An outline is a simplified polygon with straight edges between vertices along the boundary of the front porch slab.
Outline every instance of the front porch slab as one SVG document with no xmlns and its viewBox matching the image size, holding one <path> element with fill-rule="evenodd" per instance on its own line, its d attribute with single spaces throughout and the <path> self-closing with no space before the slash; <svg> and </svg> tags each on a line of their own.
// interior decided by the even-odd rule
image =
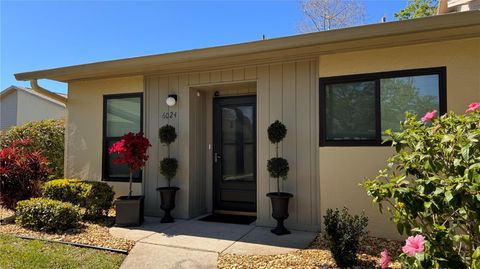
<svg viewBox="0 0 480 269">
<path fill-rule="evenodd" d="M 252 225 L 244 225 L 208 222 L 195 220 L 178 220 L 174 223 L 168 224 L 161 224 L 159 218 L 149 218 L 141 227 L 131 228 L 123 228 L 113 227 L 109 231 L 116 236 L 138 241 L 123 263 L 121 269 L 156 268 L 217 268 L 217 256 L 222 253 L 264 255 L 283 254 L 307 247 L 314 239 L 318 233 L 312 232 L 294 231 L 289 235 L 277 236 L 271 233 L 269 228 Z"/>
<path fill-rule="evenodd" d="M 170 246 L 209 251 L 220 253 L 252 230 L 256 226 L 235 224 L 217 223 L 192 220 L 182 222 L 175 225 L 170 228 L 141 240 L 142 242 L 166 246 Z"/>
<path fill-rule="evenodd" d="M 318 233 L 291 230 L 292 233 L 288 235 L 277 236 L 270 232 L 271 228 L 263 227 L 256 227 L 245 236 L 222 252 L 224 253 L 253 255 L 272 255 L 288 253 L 299 249 L 303 249 L 309 246 L 311 242 L 315 239 Z"/>
<path fill-rule="evenodd" d="M 145 217 L 145 220 L 142 226 L 136 227 L 112 227 L 109 231 L 113 236 L 120 237 L 134 241 L 138 241 L 152 235 L 167 229 L 178 223 L 184 220 L 179 220 L 175 223 L 168 223 L 164 224 L 160 223 L 160 218 L 149 217 Z"/>
</svg>

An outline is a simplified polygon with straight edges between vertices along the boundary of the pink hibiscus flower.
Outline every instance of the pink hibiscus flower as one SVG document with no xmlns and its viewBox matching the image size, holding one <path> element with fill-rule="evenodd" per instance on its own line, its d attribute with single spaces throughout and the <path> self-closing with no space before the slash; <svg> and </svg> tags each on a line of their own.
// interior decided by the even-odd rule
<svg viewBox="0 0 480 269">
<path fill-rule="evenodd" d="M 471 103 L 468 107 L 468 109 L 464 112 L 468 113 L 473 112 L 478 109 L 480 109 L 480 102 L 473 102 L 475 103 Z"/>
<path fill-rule="evenodd" d="M 427 112 L 421 119 L 422 122 L 427 122 L 425 121 L 433 120 L 433 118 L 434 118 L 437 111 L 438 110 L 434 110 L 430 112 Z"/>
<path fill-rule="evenodd" d="M 391 257 L 390 257 L 388 252 L 385 248 L 384 251 L 381 252 L 380 255 L 381 256 L 380 263 L 382 269 L 387 269 L 391 261 Z"/>
<path fill-rule="evenodd" d="M 415 256 L 416 254 L 424 251 L 424 243 L 425 239 L 424 236 L 420 235 L 416 235 L 415 237 L 411 236 L 407 238 L 405 246 L 402 247 L 402 251 L 408 255 L 409 256 Z"/>
</svg>

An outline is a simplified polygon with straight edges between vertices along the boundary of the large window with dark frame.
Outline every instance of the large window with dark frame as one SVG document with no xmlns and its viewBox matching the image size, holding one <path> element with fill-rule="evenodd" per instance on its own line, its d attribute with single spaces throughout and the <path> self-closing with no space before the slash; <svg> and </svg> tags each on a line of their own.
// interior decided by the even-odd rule
<svg viewBox="0 0 480 269">
<path fill-rule="evenodd" d="M 120 137 L 130 132 L 134 133 L 143 132 L 143 93 L 130 93 L 126 94 L 104 95 L 103 110 L 103 180 L 108 181 L 129 181 L 129 175 L 128 166 L 125 164 L 114 164 L 113 161 L 117 154 L 108 155 L 108 148 L 114 143 L 120 140 Z M 136 171 L 133 175 L 133 182 L 139 182 L 142 180 L 140 171 Z"/>
<path fill-rule="evenodd" d="M 441 114 L 446 113 L 446 67 L 430 68 L 345 76 L 320 78 L 320 124 L 321 130 L 319 143 L 323 146 L 374 146 L 381 145 L 385 137 L 384 132 L 388 129 L 399 130 L 400 122 L 404 120 L 406 111 L 422 116 L 429 111 L 436 110 Z"/>
</svg>

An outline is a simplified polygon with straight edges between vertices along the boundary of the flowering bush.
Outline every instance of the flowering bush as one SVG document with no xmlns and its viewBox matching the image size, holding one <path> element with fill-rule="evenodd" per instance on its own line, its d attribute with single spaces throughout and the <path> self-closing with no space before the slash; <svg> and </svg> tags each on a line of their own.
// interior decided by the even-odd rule
<svg viewBox="0 0 480 269">
<path fill-rule="evenodd" d="M 387 167 L 374 179 L 367 179 L 362 184 L 382 212 L 387 209 L 401 234 L 418 235 L 409 238 L 403 250 L 402 260 L 407 268 L 480 268 L 480 116 L 480 103 L 472 103 L 464 115 L 457 115 L 451 112 L 436 119 L 434 111 L 427 113 L 419 122 L 416 117 L 408 114 L 400 132 L 387 132 L 396 151 L 395 155 L 389 158 Z"/>
<path fill-rule="evenodd" d="M 29 141 L 28 147 L 35 151 L 39 151 L 48 161 L 48 166 L 51 171 L 49 178 L 62 178 L 64 171 L 64 132 L 65 134 L 64 120 L 60 119 L 54 120 L 49 119 L 35 122 L 29 122 L 22 125 L 13 127 L 4 132 L 1 132 L 0 137 L 0 144 L 2 148 L 11 146 L 13 141 L 28 139 Z"/>
<path fill-rule="evenodd" d="M 11 142 L 10 146 L 5 147 L 0 150 L 0 204 L 9 209 L 14 210 L 18 201 L 27 199 L 41 195 L 42 186 L 43 182 L 47 180 L 50 170 L 47 166 L 49 161 L 38 151 L 34 151 L 29 148 L 30 142 L 27 138 L 23 140 L 15 140 Z"/>
<path fill-rule="evenodd" d="M 121 137 L 119 141 L 113 144 L 109 149 L 109 154 L 117 153 L 119 156 L 112 161 L 116 164 L 128 164 L 130 172 L 129 191 L 129 198 L 132 193 L 132 173 L 137 170 L 144 167 L 149 157 L 147 154 L 148 147 L 152 146 L 149 141 L 142 132 L 136 134 L 132 133 L 129 133 Z"/>
</svg>

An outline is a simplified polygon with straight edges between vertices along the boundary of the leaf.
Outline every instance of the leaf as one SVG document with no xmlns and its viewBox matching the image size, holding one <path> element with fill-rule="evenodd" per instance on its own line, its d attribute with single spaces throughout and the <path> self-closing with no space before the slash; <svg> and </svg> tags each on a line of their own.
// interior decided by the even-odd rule
<svg viewBox="0 0 480 269">
<path fill-rule="evenodd" d="M 453 198 L 453 196 L 451 192 L 452 191 L 446 191 L 445 194 L 445 198 L 446 202 L 450 202 Z"/>
</svg>

